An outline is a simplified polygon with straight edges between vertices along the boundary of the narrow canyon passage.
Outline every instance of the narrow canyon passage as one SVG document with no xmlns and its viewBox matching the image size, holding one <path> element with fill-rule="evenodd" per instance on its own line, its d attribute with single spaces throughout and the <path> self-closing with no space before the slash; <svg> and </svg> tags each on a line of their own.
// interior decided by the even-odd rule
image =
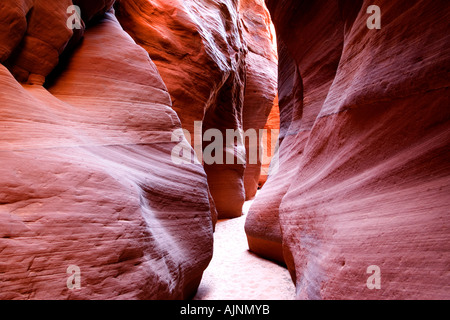
<svg viewBox="0 0 450 320">
<path fill-rule="evenodd" d="M 295 296 L 295 288 L 287 269 L 273 262 L 261 258 L 249 251 L 244 229 L 246 214 L 252 201 L 247 201 L 243 207 L 244 215 L 238 218 L 221 220 L 217 222 L 214 238 L 214 253 L 211 262 L 206 270 L 194 300 L 293 300 Z"/>
<path fill-rule="evenodd" d="M 450 300 L 450 46 L 450 1 L 324 0 L 0 0 L 0 300 L 341 300 Z M 291 272 L 275 263 L 260 257 L 286 262 Z"/>
</svg>

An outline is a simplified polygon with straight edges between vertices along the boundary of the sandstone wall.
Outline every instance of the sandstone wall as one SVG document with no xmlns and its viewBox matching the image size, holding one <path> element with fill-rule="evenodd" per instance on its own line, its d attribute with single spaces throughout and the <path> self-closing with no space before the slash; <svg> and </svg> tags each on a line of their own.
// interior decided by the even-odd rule
<svg viewBox="0 0 450 320">
<path fill-rule="evenodd" d="M 193 295 L 212 256 L 213 233 L 206 175 L 201 164 L 188 166 L 175 165 L 171 159 L 171 151 L 176 143 L 171 141 L 172 131 L 181 129 L 179 118 L 173 109 L 169 93 L 154 63 L 149 59 L 148 54 L 125 33 L 110 9 L 112 1 L 78 2 L 85 18 L 82 29 L 72 31 L 66 27 L 68 1 L 2 1 L 0 5 L 0 63 L 0 138 L 0 299 L 182 299 Z M 81 288 L 69 290 L 67 268 L 75 264 L 81 272 Z M 91 16 L 101 20 L 96 23 L 88 23 Z"/>
<path fill-rule="evenodd" d="M 280 171 L 268 180 L 251 207 L 246 227 L 250 247 L 263 256 L 286 261 L 297 287 L 297 297 L 308 299 L 436 299 L 449 298 L 449 225 L 448 213 L 450 188 L 449 127 L 450 9 L 446 1 L 288 1 L 267 0 L 275 24 L 279 42 L 279 85 L 281 130 Z M 373 264 L 381 269 L 381 290 L 368 290 L 366 269 Z M 381 30 L 367 28 L 367 7 L 377 4 L 381 9 Z"/>
<path fill-rule="evenodd" d="M 202 140 L 202 135 L 210 129 L 219 129 L 224 138 L 222 159 L 225 163 L 227 154 L 234 154 L 234 164 L 204 164 L 214 205 L 212 211 L 217 210 L 219 219 L 241 216 L 244 199 L 252 198 L 256 192 L 260 173 L 261 163 L 247 164 L 249 149 L 248 141 L 237 141 L 231 146 L 225 146 L 226 129 L 240 130 L 263 129 L 276 95 L 276 84 L 277 56 L 273 31 L 269 14 L 262 0 L 172 1 L 148 0 L 122 0 L 116 2 L 117 16 L 124 28 L 148 53 L 157 66 L 173 100 L 173 108 L 180 117 L 183 127 L 190 133 L 191 143 L 200 159 L 200 155 L 211 142 Z M 195 122 L 201 122 L 200 130 L 195 130 Z"/>
</svg>

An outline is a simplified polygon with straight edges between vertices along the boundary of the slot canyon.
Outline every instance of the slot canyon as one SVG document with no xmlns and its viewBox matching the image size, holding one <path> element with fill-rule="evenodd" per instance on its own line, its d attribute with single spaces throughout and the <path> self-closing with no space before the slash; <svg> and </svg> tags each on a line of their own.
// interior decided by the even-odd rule
<svg viewBox="0 0 450 320">
<path fill-rule="evenodd" d="M 0 300 L 241 300 L 363 300 L 450 299 L 450 5 L 449 1 L 316 0 L 0 0 Z"/>
</svg>

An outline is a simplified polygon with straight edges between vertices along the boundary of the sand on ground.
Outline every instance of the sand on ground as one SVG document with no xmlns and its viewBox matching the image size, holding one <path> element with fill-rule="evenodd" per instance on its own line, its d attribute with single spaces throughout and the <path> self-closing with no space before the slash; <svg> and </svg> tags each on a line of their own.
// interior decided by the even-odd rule
<svg viewBox="0 0 450 320">
<path fill-rule="evenodd" d="M 226 220 L 220 220 L 217 222 L 216 229 L 214 236 L 214 252 L 213 257 L 207 269 L 205 270 L 202 281 L 193 300 L 292 300 L 295 296 L 295 287 L 286 268 L 275 263 L 262 258 L 248 251 L 248 246 L 244 228 L 246 213 L 252 201 L 244 203 L 244 215 L 238 218 Z"/>
</svg>

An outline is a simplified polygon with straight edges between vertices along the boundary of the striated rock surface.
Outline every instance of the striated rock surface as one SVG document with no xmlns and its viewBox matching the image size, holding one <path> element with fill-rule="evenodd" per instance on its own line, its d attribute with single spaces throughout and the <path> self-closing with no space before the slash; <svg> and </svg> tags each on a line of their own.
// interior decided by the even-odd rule
<svg viewBox="0 0 450 320">
<path fill-rule="evenodd" d="M 2 27 L 7 29 L 6 34 L 14 33 L 11 40 L 8 38 L 2 40 L 11 44 L 6 52 L 5 57 L 10 57 L 5 63 L 10 69 L 13 74 L 19 81 L 26 82 L 38 82 L 43 83 L 45 77 L 52 71 L 59 61 L 59 57 L 73 35 L 73 31 L 65 26 L 69 16 L 66 9 L 72 4 L 72 0 L 54 1 L 15 1 L 6 0 L 4 14 L 6 19 L 2 21 Z M 15 34 L 15 23 L 9 24 L 10 18 L 18 23 L 17 29 L 20 31 Z M 15 50 L 13 55 L 11 50 Z"/>
<path fill-rule="evenodd" d="M 446 1 L 389 2 L 385 1 L 277 1 L 267 0 L 275 24 L 279 43 L 279 91 L 281 124 L 280 141 L 280 170 L 266 182 L 250 210 L 246 225 L 250 249 L 264 256 L 286 262 L 297 287 L 297 299 L 446 299 L 450 297 L 449 282 L 450 221 L 448 217 L 450 182 L 449 124 L 450 112 L 450 38 L 449 34 L 450 8 Z M 371 15 L 366 10 L 372 4 L 381 8 L 381 30 L 369 29 L 366 24 Z M 368 289 L 367 282 L 372 274 L 366 271 L 374 265 L 380 268 L 380 289 Z"/>
<path fill-rule="evenodd" d="M 171 151 L 176 143 L 171 141 L 172 131 L 181 129 L 181 122 L 171 107 L 171 99 L 156 67 L 145 52 L 123 30 L 111 10 L 100 21 L 85 29 L 83 42 L 72 52 L 64 52 L 64 47 L 76 37 L 66 26 L 65 1 L 37 1 L 2 1 L 0 13 L 10 10 L 6 15 L 21 31 L 22 38 L 1 18 L 1 60 L 6 65 L 0 64 L 0 137 L 0 299 L 182 299 L 193 295 L 212 256 L 212 227 L 206 175 L 201 165 L 175 165 L 171 159 Z M 87 19 L 107 11 L 113 1 L 89 1 Z M 73 264 L 80 270 L 80 288 L 69 289 L 70 285 L 78 281 L 67 270 Z M 63 51 L 66 59 L 55 68 Z"/>
<path fill-rule="evenodd" d="M 266 122 L 264 129 L 266 133 L 266 137 L 263 136 L 262 142 L 263 154 L 261 160 L 261 172 L 258 183 L 258 188 L 261 188 L 265 183 L 270 175 L 274 174 L 273 170 L 277 170 L 278 159 L 276 157 L 278 153 L 279 143 L 278 143 L 280 128 L 280 113 L 278 101 L 278 96 L 275 97 L 274 103 Z"/>
<path fill-rule="evenodd" d="M 26 17 L 34 2 L 33 0 L 25 0 L 21 1 L 13 0 L 5 0 L 0 2 L 0 27 L 2 32 L 0 34 L 0 62 L 3 63 L 11 54 L 21 41 L 27 30 L 27 22 Z"/>
<path fill-rule="evenodd" d="M 270 17 L 263 1 L 259 0 L 182 1 L 142 0 L 122 1 L 116 1 L 117 16 L 124 28 L 148 53 L 157 66 L 172 98 L 173 108 L 179 116 L 184 129 L 190 133 L 190 141 L 201 161 L 203 150 L 209 146 L 214 139 L 202 141 L 202 135 L 212 129 L 218 129 L 224 138 L 221 143 L 224 151 L 214 157 L 226 161 L 227 155 L 233 154 L 234 164 L 220 164 L 203 162 L 207 174 L 210 193 L 220 218 L 240 217 L 245 198 L 251 198 L 256 192 L 261 162 L 249 166 L 245 164 L 249 146 L 243 141 L 236 140 L 232 145 L 227 147 L 225 139 L 227 129 L 243 131 L 249 128 L 263 128 L 273 103 L 276 92 L 276 51 L 273 45 L 275 40 L 270 27 L 271 23 Z"/>
<path fill-rule="evenodd" d="M 270 127 L 266 125 L 269 115 L 272 115 L 271 124 L 276 126 L 277 113 L 276 115 L 277 78 L 278 56 L 277 52 L 275 30 L 268 11 L 263 0 L 241 0 L 239 12 L 242 18 L 245 39 L 248 47 L 246 62 L 247 67 L 243 114 L 243 128 L 248 137 L 245 139 L 246 153 L 246 167 L 244 181 L 246 200 L 253 199 L 258 188 L 260 176 L 266 174 L 265 170 L 270 162 L 271 154 L 269 150 L 271 146 L 271 137 Z M 258 139 L 256 144 L 250 137 L 253 132 L 257 133 Z M 259 129 L 267 129 L 265 134 Z M 255 153 L 259 156 L 254 159 Z M 262 171 L 263 165 L 267 166 Z M 277 129 L 279 126 L 272 129 Z"/>
</svg>

